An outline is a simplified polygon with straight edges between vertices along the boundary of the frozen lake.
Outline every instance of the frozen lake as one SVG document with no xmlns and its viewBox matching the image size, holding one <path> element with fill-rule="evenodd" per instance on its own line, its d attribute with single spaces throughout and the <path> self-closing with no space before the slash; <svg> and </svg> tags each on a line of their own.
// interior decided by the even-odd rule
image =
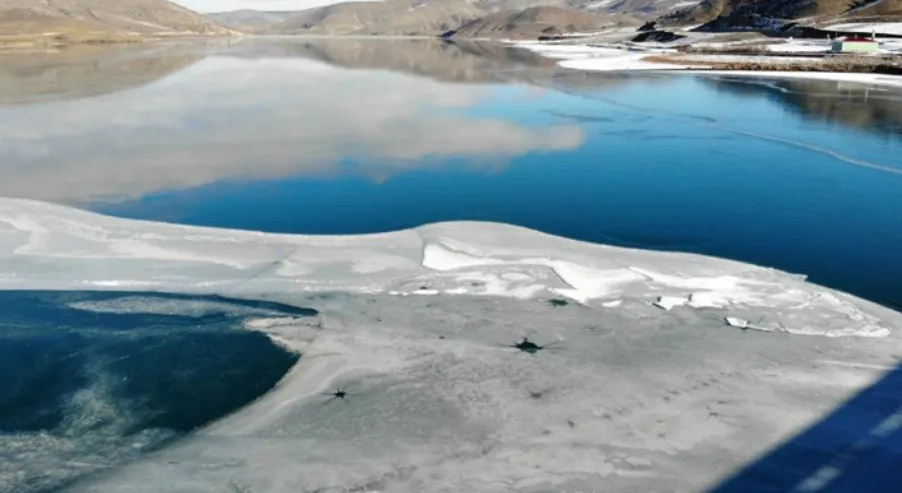
<svg viewBox="0 0 902 493">
<path fill-rule="evenodd" d="M 416 41 L 246 39 L 78 50 L 0 58 L 0 379 L 0 429 L 0 493 L 45 492 L 70 481 L 69 492 L 494 492 L 732 493 L 784 491 L 880 493 L 894 490 L 902 437 L 902 315 L 814 283 L 898 308 L 902 286 L 902 93 L 846 83 L 579 73 L 522 51 L 495 46 Z M 329 398 L 335 389 L 350 389 L 347 401 Z"/>
<path fill-rule="evenodd" d="M 530 53 L 476 45 L 453 46 L 429 41 L 291 40 L 249 41 L 185 46 L 175 45 L 5 60 L 4 104 L 0 109 L 1 196 L 21 196 L 70 204 L 118 216 L 199 225 L 290 233 L 351 234 L 396 230 L 447 220 L 483 220 L 510 223 L 589 242 L 709 254 L 805 274 L 813 281 L 885 303 L 899 303 L 902 290 L 902 215 L 902 95 L 884 89 L 829 82 L 732 80 L 692 77 L 589 75 L 560 69 Z"/>
</svg>

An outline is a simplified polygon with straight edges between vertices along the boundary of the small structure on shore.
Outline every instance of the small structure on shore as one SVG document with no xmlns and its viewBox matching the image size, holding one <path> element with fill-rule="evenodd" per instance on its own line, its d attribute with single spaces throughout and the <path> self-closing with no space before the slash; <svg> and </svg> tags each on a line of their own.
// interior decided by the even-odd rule
<svg viewBox="0 0 902 493">
<path fill-rule="evenodd" d="M 878 51 L 879 45 L 875 39 L 863 37 L 845 37 L 834 40 L 832 44 L 832 52 L 837 53 L 873 53 Z"/>
</svg>

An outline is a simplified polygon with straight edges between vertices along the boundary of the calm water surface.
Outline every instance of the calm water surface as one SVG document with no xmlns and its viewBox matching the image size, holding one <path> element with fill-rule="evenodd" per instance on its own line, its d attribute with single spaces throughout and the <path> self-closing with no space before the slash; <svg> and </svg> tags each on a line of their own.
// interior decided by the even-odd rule
<svg viewBox="0 0 902 493">
<path fill-rule="evenodd" d="M 485 220 L 517 224 L 576 239 L 644 248 L 695 252 L 742 260 L 808 275 L 814 281 L 888 304 L 902 299 L 902 93 L 847 83 L 708 78 L 690 76 L 587 74 L 563 70 L 528 53 L 490 45 L 451 45 L 428 41 L 296 40 L 245 40 L 239 43 L 181 44 L 51 55 L 4 61 L 0 115 L 0 194 L 56 201 L 125 217 L 276 232 L 346 234 L 393 230 L 446 220 Z"/>
</svg>

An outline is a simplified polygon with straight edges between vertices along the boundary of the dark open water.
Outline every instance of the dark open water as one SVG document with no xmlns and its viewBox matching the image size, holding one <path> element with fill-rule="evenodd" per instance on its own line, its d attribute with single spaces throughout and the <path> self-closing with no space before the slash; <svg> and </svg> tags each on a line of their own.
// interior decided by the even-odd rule
<svg viewBox="0 0 902 493">
<path fill-rule="evenodd" d="M 273 304 L 245 302 L 214 297 L 194 297 L 145 293 L 110 293 L 0 292 L 0 479 L 0 491 L 14 493 L 45 491 L 79 476 L 118 465 L 242 407 L 269 390 L 299 358 L 276 345 L 261 333 L 242 329 L 244 320 L 257 317 L 308 316 L 316 312 Z"/>
</svg>

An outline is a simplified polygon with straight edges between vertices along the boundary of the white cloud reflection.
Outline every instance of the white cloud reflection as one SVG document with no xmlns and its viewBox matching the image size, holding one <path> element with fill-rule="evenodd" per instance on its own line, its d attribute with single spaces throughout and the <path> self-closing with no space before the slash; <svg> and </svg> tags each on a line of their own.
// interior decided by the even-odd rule
<svg viewBox="0 0 902 493">
<path fill-rule="evenodd" d="M 388 72 L 337 69 L 318 62 L 299 59 L 262 59 L 208 58 L 184 71 L 142 88 L 85 99 L 0 108 L 0 196 L 17 196 L 72 203 L 135 198 L 168 189 L 193 187 L 224 180 L 294 176 L 326 176 L 338 174 L 342 162 L 355 161 L 357 172 L 380 179 L 402 171 L 433 165 L 440 159 L 460 157 L 481 166 L 496 166 L 519 154 L 535 151 L 572 149 L 583 143 L 582 130 L 572 125 L 523 126 L 505 118 L 467 115 L 465 109 L 492 95 L 488 86 L 450 84 Z"/>
</svg>

